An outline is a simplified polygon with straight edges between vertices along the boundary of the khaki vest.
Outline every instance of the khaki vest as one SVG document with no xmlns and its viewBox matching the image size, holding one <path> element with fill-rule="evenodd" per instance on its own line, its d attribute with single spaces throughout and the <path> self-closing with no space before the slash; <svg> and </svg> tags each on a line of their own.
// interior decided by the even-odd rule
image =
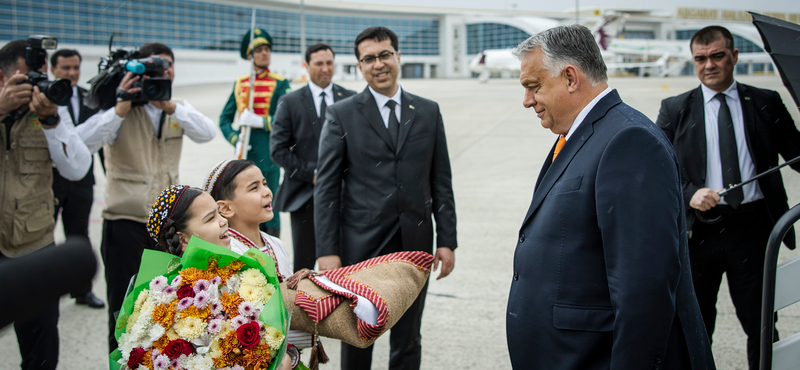
<svg viewBox="0 0 800 370">
<path fill-rule="evenodd" d="M 183 131 L 173 119 L 167 117 L 161 127 L 161 139 L 157 138 L 152 122 L 143 106 L 132 107 L 121 124 L 118 138 L 113 145 L 105 145 L 104 149 L 107 184 L 105 198 L 106 206 L 103 212 L 103 218 L 109 220 L 126 219 L 146 224 L 150 209 L 159 194 L 170 185 L 179 183 L 178 172 L 182 143 Z"/>
<path fill-rule="evenodd" d="M 35 114 L 30 112 L 25 116 L 14 123 L 10 133 L 10 138 L 6 138 L 6 129 L 4 124 L 0 124 L 0 144 L 4 150 L 9 139 L 10 147 L 0 165 L 1 178 L 0 183 L 0 212 L 0 253 L 11 258 L 22 257 L 54 242 L 54 196 L 52 190 L 53 163 L 50 157 L 47 140 Z"/>
</svg>

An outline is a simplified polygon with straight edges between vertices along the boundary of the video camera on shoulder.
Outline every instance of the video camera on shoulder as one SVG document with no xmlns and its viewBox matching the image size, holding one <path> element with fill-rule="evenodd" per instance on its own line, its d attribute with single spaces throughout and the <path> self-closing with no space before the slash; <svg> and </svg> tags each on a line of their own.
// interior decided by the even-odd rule
<svg viewBox="0 0 800 370">
<path fill-rule="evenodd" d="M 26 54 L 25 61 L 30 70 L 27 74 L 28 79 L 20 81 L 18 84 L 30 84 L 38 87 L 40 92 L 44 93 L 47 98 L 53 103 L 62 106 L 68 105 L 72 96 L 72 89 L 71 82 L 67 79 L 58 79 L 54 81 L 49 81 L 47 73 L 38 71 L 46 64 L 47 56 L 46 50 L 53 50 L 57 48 L 58 42 L 56 38 L 43 35 L 31 35 L 27 41 Z"/>
<path fill-rule="evenodd" d="M 127 72 L 132 72 L 141 77 L 131 85 L 142 89 L 137 94 L 122 94 L 121 100 L 130 100 L 136 105 L 142 105 L 149 101 L 163 101 L 171 99 L 171 79 L 159 77 L 170 67 L 170 61 L 157 55 L 141 58 L 138 49 L 126 48 L 120 48 L 112 51 L 113 34 L 109 43 L 109 56 L 102 58 L 98 66 L 99 74 L 90 80 L 91 88 L 85 99 L 84 104 L 91 108 L 108 109 L 116 105 L 118 99 L 117 88 Z"/>
</svg>

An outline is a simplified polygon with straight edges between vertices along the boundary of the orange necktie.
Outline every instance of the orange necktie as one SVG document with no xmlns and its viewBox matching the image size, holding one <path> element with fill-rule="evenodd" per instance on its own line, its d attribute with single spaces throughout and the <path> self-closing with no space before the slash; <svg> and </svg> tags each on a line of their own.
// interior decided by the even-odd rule
<svg viewBox="0 0 800 370">
<path fill-rule="evenodd" d="M 566 142 L 566 140 L 564 136 L 560 136 L 560 137 L 555 147 L 552 160 L 554 161 L 557 156 L 565 144 Z"/>
</svg>

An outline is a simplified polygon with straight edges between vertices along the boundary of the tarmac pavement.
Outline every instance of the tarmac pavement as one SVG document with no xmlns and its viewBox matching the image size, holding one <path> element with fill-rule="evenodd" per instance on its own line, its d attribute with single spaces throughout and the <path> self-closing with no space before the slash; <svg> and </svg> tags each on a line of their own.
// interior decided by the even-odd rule
<svg viewBox="0 0 800 370">
<path fill-rule="evenodd" d="M 505 332 L 505 308 L 512 275 L 512 261 L 519 228 L 530 202 L 538 172 L 556 137 L 549 131 L 542 128 L 534 112 L 521 106 L 523 91 L 516 79 L 490 80 L 486 85 L 474 80 L 435 80 L 402 80 L 401 84 L 407 91 L 438 102 L 444 119 L 453 174 L 453 183 L 456 202 L 459 247 L 456 251 L 456 266 L 452 274 L 443 280 L 431 279 L 423 321 L 423 369 L 510 369 Z M 107 365 L 106 309 L 97 310 L 75 304 L 73 298 L 63 297 L 60 304 L 60 353 L 59 370 L 105 369 Z M 610 86 L 618 89 L 623 100 L 655 121 L 662 99 L 682 93 L 697 86 L 699 82 L 695 77 L 673 78 L 611 78 Z M 724 279 L 718 302 L 718 316 L 713 348 L 718 369 L 746 369 L 745 336 L 736 318 Z M 181 183 L 199 187 L 208 172 L 217 162 L 232 157 L 233 149 L 220 134 L 210 143 L 198 144 L 185 139 L 180 167 Z M 176 88 L 173 97 L 187 99 L 192 105 L 216 122 L 231 90 L 230 83 Z M 97 182 L 90 226 L 90 235 L 99 260 L 105 180 L 99 165 L 95 167 Z M 20 359 L 13 327 L 0 329 L 0 370 L 19 368 Z M 777 76 L 741 76 L 738 81 L 760 87 L 778 90 L 796 122 L 800 122 L 800 114 Z M 783 338 L 800 331 L 800 305 L 781 310 L 778 326 Z M 791 206 L 800 202 L 800 174 L 785 168 L 783 174 Z M 388 369 L 388 337 L 382 337 L 376 342 L 372 369 Z M 339 369 L 339 342 L 332 340 L 322 340 L 331 361 L 321 369 Z M 105 301 L 105 284 L 101 262 L 92 290 Z M 291 234 L 288 214 L 282 214 L 282 239 L 291 253 Z M 342 83 L 345 87 L 360 91 L 367 85 L 362 81 Z M 782 261 L 795 256 L 798 252 L 782 248 Z M 64 241 L 60 227 L 56 230 L 57 240 Z"/>
</svg>

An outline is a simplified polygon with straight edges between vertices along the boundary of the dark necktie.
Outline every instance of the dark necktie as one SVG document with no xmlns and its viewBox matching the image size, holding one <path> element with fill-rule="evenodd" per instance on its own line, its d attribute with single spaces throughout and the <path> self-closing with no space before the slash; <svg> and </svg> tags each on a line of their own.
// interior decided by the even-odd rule
<svg viewBox="0 0 800 370">
<path fill-rule="evenodd" d="M 398 141 L 399 123 L 396 116 L 395 109 L 397 102 L 390 100 L 385 104 L 390 108 L 390 112 L 388 120 L 388 128 L 392 141 L 396 148 Z"/>
<path fill-rule="evenodd" d="M 320 97 L 322 98 L 321 101 L 319 108 L 319 115 L 320 121 L 324 122 L 327 105 L 325 97 L 326 96 L 325 91 L 321 92 Z"/>
<path fill-rule="evenodd" d="M 738 151 L 731 113 L 724 94 L 719 93 L 714 97 L 720 101 L 720 105 L 718 117 L 719 143 L 722 168 L 723 187 L 728 187 L 741 182 L 741 177 L 738 158 Z M 741 204 L 744 198 L 742 188 L 738 188 L 728 192 L 724 198 L 727 203 L 735 209 Z"/>
</svg>

